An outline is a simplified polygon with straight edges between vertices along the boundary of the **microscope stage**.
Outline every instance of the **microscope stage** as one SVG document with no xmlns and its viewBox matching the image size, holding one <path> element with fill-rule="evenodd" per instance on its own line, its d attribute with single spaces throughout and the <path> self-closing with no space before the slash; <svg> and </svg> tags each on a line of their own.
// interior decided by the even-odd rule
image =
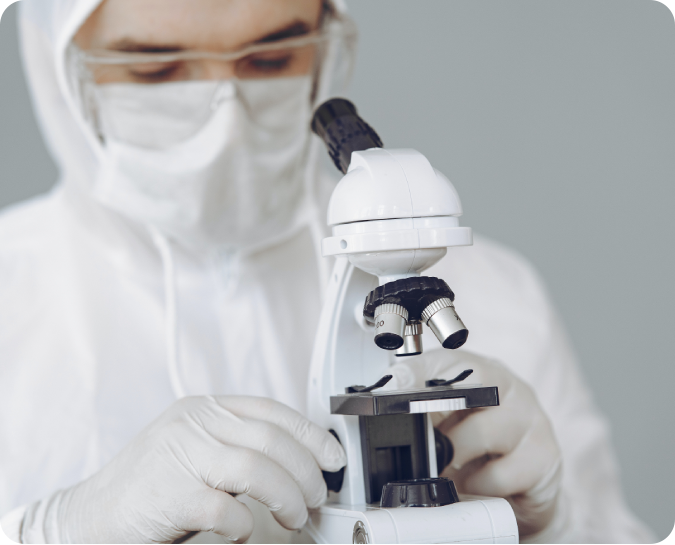
<svg viewBox="0 0 675 545">
<path fill-rule="evenodd" d="M 375 416 L 401 414 L 410 414 L 495 406 L 499 405 L 498 387 L 476 387 L 438 386 L 412 390 L 361 392 L 331 396 L 330 400 L 331 414 L 369 416 Z"/>
</svg>

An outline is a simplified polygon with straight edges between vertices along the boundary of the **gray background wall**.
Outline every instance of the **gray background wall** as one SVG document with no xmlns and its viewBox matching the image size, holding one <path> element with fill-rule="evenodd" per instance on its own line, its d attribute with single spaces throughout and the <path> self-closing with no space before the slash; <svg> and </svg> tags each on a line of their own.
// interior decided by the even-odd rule
<svg viewBox="0 0 675 545">
<path fill-rule="evenodd" d="M 672 394 L 675 378 L 673 349 L 675 294 L 672 281 L 675 277 L 673 205 L 675 198 L 675 28 L 669 9 L 651 0 L 362 0 L 349 3 L 361 32 L 361 48 L 351 95 L 363 115 L 379 132 L 387 146 L 418 148 L 457 185 L 466 211 L 464 223 L 522 252 L 539 268 L 563 316 L 599 405 L 610 418 L 629 504 L 662 538 L 671 533 L 675 519 L 675 478 Z M 17 54 L 14 5 L 3 15 L 0 32 L 0 207 L 48 189 L 57 175 L 34 124 Z"/>
</svg>

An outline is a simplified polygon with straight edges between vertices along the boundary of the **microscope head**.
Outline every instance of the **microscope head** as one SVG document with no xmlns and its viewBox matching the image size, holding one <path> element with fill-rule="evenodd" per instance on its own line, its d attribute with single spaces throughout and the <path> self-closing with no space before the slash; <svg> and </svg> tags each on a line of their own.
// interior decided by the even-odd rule
<svg viewBox="0 0 675 545">
<path fill-rule="evenodd" d="M 323 256 L 346 257 L 355 267 L 378 277 L 380 285 L 367 296 L 362 315 L 374 328 L 374 338 L 377 345 L 384 350 L 396 350 L 399 356 L 420 354 L 422 350 L 421 341 L 422 323 L 427 324 L 445 348 L 457 348 L 466 342 L 468 331 L 454 310 L 454 294 L 443 280 L 419 275 L 445 256 L 448 247 L 472 245 L 472 229 L 458 226 L 462 212 L 461 202 L 453 185 L 443 174 L 434 169 L 424 155 L 412 149 L 391 150 L 383 149 L 381 140 L 372 128 L 359 117 L 352 103 L 344 99 L 332 99 L 320 106 L 315 113 L 312 123 L 313 131 L 323 139 L 335 164 L 345 175 L 334 190 L 328 207 L 328 223 L 334 235 L 323 240 Z"/>
</svg>

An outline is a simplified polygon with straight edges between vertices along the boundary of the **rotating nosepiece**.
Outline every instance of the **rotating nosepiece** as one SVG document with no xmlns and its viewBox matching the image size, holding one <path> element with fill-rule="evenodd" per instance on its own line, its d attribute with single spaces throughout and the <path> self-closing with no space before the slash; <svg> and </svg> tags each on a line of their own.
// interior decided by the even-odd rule
<svg viewBox="0 0 675 545">
<path fill-rule="evenodd" d="M 427 324 L 432 330 L 445 349 L 456 349 L 463 345 L 468 337 L 468 331 L 462 321 L 455 312 L 454 303 L 454 294 L 445 281 L 432 277 L 408 277 L 383 284 L 371 291 L 366 298 L 363 309 L 363 317 L 367 323 L 375 325 L 375 342 L 379 348 L 396 351 L 396 356 L 414 356 L 422 353 L 422 323 Z"/>
</svg>

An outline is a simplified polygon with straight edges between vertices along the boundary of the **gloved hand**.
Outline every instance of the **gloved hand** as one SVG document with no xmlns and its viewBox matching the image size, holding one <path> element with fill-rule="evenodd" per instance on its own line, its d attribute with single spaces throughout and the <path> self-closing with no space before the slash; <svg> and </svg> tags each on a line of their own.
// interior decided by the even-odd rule
<svg viewBox="0 0 675 545">
<path fill-rule="evenodd" d="M 423 386 L 424 380 L 434 378 L 451 379 L 467 368 L 475 372 L 461 384 L 479 383 L 485 386 L 497 386 L 499 390 L 500 406 L 432 414 L 434 425 L 450 439 L 454 448 L 454 458 L 442 475 L 453 479 L 460 493 L 506 498 L 514 509 L 522 539 L 545 530 L 556 514 L 561 480 L 561 453 L 551 424 L 531 388 L 500 363 L 463 352 L 433 351 L 414 361 L 399 363 L 391 369 L 396 381 L 391 387 L 403 388 Z"/>
<path fill-rule="evenodd" d="M 336 471 L 345 465 L 346 457 L 341 446 L 331 434 L 315 425 L 287 406 L 264 397 L 188 397 L 177 402 L 147 428 L 106 466 L 90 478 L 29 507 L 24 517 L 22 535 L 30 543 L 32 535 L 56 543 L 73 543 L 172 542 L 190 532 L 213 531 L 233 541 L 241 542 L 247 539 L 253 528 L 252 514 L 246 506 L 234 498 L 233 494 L 246 494 L 266 505 L 280 524 L 289 529 L 300 529 L 308 519 L 307 507 L 316 508 L 325 501 L 327 492 L 321 470 Z"/>
</svg>

